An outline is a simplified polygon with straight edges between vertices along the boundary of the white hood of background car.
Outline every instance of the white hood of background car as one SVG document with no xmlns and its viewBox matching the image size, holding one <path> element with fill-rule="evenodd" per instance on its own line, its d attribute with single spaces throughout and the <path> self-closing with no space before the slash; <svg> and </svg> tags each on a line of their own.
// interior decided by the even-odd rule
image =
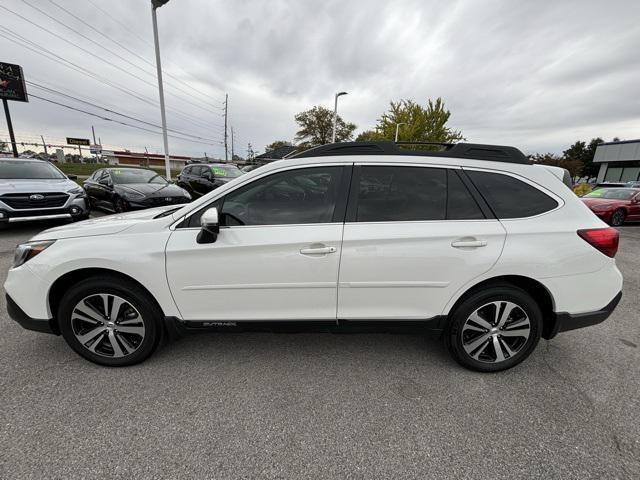
<svg viewBox="0 0 640 480">
<path fill-rule="evenodd" d="M 31 240 L 48 240 L 116 234 L 142 222 L 153 220 L 159 214 L 167 210 L 177 208 L 174 206 L 164 206 L 156 208 L 111 215 L 95 218 L 48 229 L 34 236 Z"/>
</svg>

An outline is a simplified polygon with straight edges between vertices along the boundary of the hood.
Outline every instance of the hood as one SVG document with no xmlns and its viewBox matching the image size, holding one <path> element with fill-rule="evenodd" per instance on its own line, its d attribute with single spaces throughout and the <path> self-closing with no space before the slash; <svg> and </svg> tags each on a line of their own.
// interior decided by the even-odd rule
<svg viewBox="0 0 640 480">
<path fill-rule="evenodd" d="M 61 179 L 0 179 L 0 195 L 8 193 L 30 193 L 53 192 L 65 192 L 79 186 L 75 182 L 67 178 Z"/>
<path fill-rule="evenodd" d="M 592 197 L 588 198 L 580 198 L 587 206 L 604 205 L 609 205 L 613 206 L 615 205 L 626 204 L 630 201 L 626 200 L 616 199 L 607 199 L 601 198 Z"/>
<path fill-rule="evenodd" d="M 184 196 L 184 190 L 179 186 L 172 184 L 162 184 L 143 183 L 139 184 L 125 184 L 115 185 L 115 190 L 120 190 L 124 192 L 131 191 L 147 196 L 152 196 L 156 195 L 161 196 Z"/>
<path fill-rule="evenodd" d="M 143 222 L 153 220 L 155 216 L 167 210 L 173 209 L 177 206 L 163 206 L 155 208 L 118 214 L 104 216 L 48 229 L 34 236 L 31 240 L 47 240 L 105 235 L 117 234 L 122 232 L 133 226 Z"/>
</svg>

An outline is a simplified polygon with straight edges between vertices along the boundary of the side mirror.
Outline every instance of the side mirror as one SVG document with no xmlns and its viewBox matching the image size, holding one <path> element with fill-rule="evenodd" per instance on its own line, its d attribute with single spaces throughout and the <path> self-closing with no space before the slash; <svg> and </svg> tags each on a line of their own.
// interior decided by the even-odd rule
<svg viewBox="0 0 640 480">
<path fill-rule="evenodd" d="M 73 180 L 77 180 L 78 176 L 74 174 L 68 174 L 67 177 L 68 179 Z"/>
<path fill-rule="evenodd" d="M 217 208 L 213 207 L 204 212 L 201 217 L 201 230 L 198 235 L 197 239 L 197 243 L 203 244 L 204 243 L 214 243 L 217 239 L 219 232 L 219 217 Z"/>
</svg>

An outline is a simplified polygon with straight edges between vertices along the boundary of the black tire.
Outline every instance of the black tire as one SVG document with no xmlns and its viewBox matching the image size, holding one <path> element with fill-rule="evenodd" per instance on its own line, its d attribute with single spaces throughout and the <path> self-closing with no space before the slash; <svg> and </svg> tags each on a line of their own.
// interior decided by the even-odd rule
<svg viewBox="0 0 640 480">
<path fill-rule="evenodd" d="M 520 363 L 528 357 L 538 344 L 542 329 L 542 314 L 540 308 L 534 299 L 522 289 L 508 284 L 491 286 L 485 289 L 472 294 L 458 305 L 450 315 L 445 335 L 445 343 L 452 357 L 461 365 L 469 369 L 482 372 L 494 372 L 509 369 Z M 506 320 L 506 326 L 505 330 L 514 332 L 508 328 L 510 324 L 514 325 L 518 322 L 522 322 L 524 313 L 529 321 L 527 338 L 522 337 L 518 338 L 511 335 L 503 338 L 501 331 L 493 324 L 494 329 L 476 333 L 473 329 L 478 324 L 471 323 L 469 330 L 465 330 L 468 320 L 473 313 L 482 308 L 492 309 L 491 302 L 499 302 L 505 306 L 502 311 L 506 311 L 507 301 L 518 306 L 513 311 L 514 318 L 519 316 L 520 320 Z M 475 358 L 465 350 L 475 343 L 476 339 L 483 342 L 478 345 L 478 349 L 472 352 L 475 356 L 485 345 L 484 357 Z M 495 341 L 499 346 L 504 359 L 499 361 Z M 513 348 L 514 355 L 505 353 Z M 483 336 L 489 336 L 486 340 L 482 340 Z M 496 357 L 492 362 L 491 356 Z"/>
<path fill-rule="evenodd" d="M 120 197 L 116 197 L 112 202 L 113 208 L 116 213 L 123 213 L 127 211 L 128 211 L 128 206 L 126 201 Z"/>
<path fill-rule="evenodd" d="M 624 209 L 616 209 L 611 216 L 610 221 L 610 225 L 616 227 L 621 226 L 624 222 L 626 218 L 626 213 Z"/>
<path fill-rule="evenodd" d="M 161 321 L 163 317 L 163 313 L 153 299 L 135 283 L 115 277 L 105 276 L 101 277 L 91 277 L 76 284 L 67 290 L 61 300 L 57 317 L 59 327 L 62 335 L 71 348 L 83 357 L 95 363 L 106 366 L 116 367 L 133 365 L 142 362 L 152 354 L 158 346 L 163 336 Z M 139 313 L 140 322 L 144 328 L 144 337 L 137 343 L 133 342 L 135 349 L 123 356 L 117 357 L 114 350 L 111 356 L 106 355 L 104 351 L 95 353 L 89 350 L 94 338 L 97 344 L 102 337 L 103 349 L 111 345 L 109 338 L 109 333 L 97 334 L 88 342 L 84 344 L 75 336 L 83 332 L 77 332 L 78 313 L 73 314 L 76 306 L 89 296 L 103 294 L 119 297 L 124 300 Z M 120 340 L 117 345 L 124 351 L 133 345 L 128 341 L 124 343 Z M 115 329 L 116 335 L 120 335 Z M 118 324 L 117 319 L 113 321 Z M 126 309 L 121 307 L 121 311 Z"/>
</svg>

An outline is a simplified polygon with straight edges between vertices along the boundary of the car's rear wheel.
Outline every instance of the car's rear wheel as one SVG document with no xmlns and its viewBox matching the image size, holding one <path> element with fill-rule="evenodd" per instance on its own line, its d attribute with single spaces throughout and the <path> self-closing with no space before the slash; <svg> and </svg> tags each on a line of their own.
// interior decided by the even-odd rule
<svg viewBox="0 0 640 480">
<path fill-rule="evenodd" d="M 542 314 L 535 300 L 523 290 L 509 285 L 502 285 L 489 288 L 471 295 L 459 305 L 451 315 L 445 338 L 447 347 L 454 359 L 463 366 L 476 371 L 489 372 L 504 370 L 514 366 L 526 359 L 535 348 L 539 340 L 542 328 Z"/>
<path fill-rule="evenodd" d="M 107 366 L 126 366 L 141 362 L 153 353 L 160 341 L 162 312 L 150 296 L 134 283 L 108 277 L 90 279 L 80 282 L 69 289 L 62 298 L 58 312 L 58 321 L 61 332 L 68 344 L 79 354 L 90 361 Z"/>
<path fill-rule="evenodd" d="M 612 215 L 610 220 L 610 224 L 613 226 L 620 226 L 624 223 L 626 216 L 626 212 L 622 209 L 616 209 L 618 210 L 614 211 Z"/>
</svg>

